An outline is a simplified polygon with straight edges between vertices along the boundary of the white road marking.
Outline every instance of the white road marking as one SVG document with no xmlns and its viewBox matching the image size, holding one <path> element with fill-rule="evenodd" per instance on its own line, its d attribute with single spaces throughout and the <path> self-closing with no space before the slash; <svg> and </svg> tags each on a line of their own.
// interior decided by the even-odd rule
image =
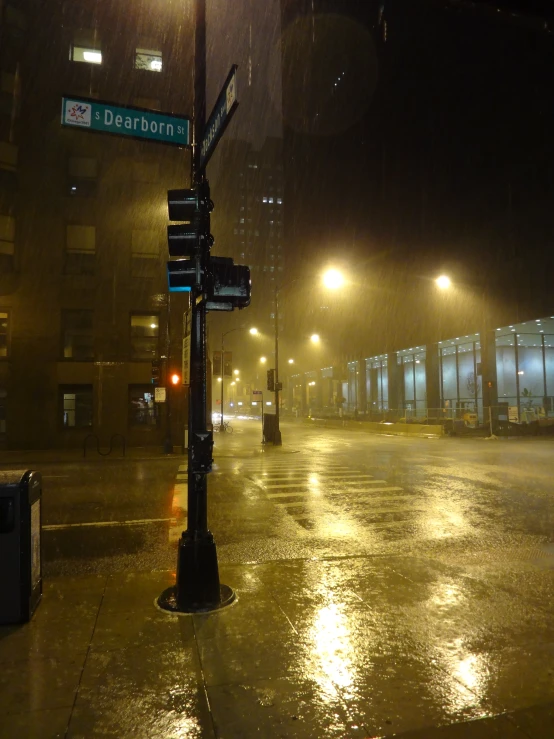
<svg viewBox="0 0 554 739">
<path fill-rule="evenodd" d="M 125 526 L 130 526 L 145 525 L 172 521 L 174 519 L 168 518 L 159 518 L 157 519 L 144 519 L 120 521 L 102 521 L 78 523 L 57 524 L 45 525 L 41 528 L 44 530 L 55 530 L 71 528 L 88 527 L 102 527 Z"/>
</svg>

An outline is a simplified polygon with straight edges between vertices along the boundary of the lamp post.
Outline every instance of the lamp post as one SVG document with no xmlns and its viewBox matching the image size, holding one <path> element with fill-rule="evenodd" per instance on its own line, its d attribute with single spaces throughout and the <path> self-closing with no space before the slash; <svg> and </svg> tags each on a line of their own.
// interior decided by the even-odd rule
<svg viewBox="0 0 554 739">
<path fill-rule="evenodd" d="M 274 438 L 273 442 L 275 446 L 282 446 L 282 438 L 279 423 L 279 394 L 280 390 L 279 381 L 279 293 L 277 281 L 275 283 L 275 320 L 274 324 L 275 338 L 275 417 L 276 415 Z"/>
<path fill-rule="evenodd" d="M 482 397 L 483 415 L 486 407 L 489 409 L 489 421 L 491 438 L 495 438 L 493 431 L 493 416 L 492 407 L 498 404 L 496 368 L 496 341 L 490 334 L 491 314 L 487 286 L 481 283 L 481 296 L 482 318 L 480 330 L 480 358 L 482 386 Z M 443 274 L 435 279 L 436 285 L 442 290 L 449 290 L 453 285 L 451 279 Z"/>
<path fill-rule="evenodd" d="M 224 428 L 224 338 L 230 333 L 241 330 L 246 330 L 246 327 L 238 327 L 222 333 L 221 340 L 221 387 L 220 398 L 221 406 L 220 429 L 220 433 L 224 433 L 225 429 Z M 251 335 L 258 335 L 258 330 L 253 327 L 248 330 Z"/>
</svg>

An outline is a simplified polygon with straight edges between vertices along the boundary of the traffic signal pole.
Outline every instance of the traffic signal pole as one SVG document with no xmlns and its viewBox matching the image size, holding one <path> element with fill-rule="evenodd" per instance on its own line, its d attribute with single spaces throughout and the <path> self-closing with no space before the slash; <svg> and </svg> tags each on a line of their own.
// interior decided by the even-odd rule
<svg viewBox="0 0 554 739">
<path fill-rule="evenodd" d="M 207 476 L 212 467 L 213 433 L 207 422 L 207 338 L 206 334 L 207 292 L 206 276 L 210 265 L 210 239 L 201 238 L 192 258 L 195 274 L 190 292 L 191 308 L 191 345 L 189 398 L 188 495 L 187 528 L 179 538 L 176 585 L 164 591 L 158 600 L 159 606 L 169 611 L 192 612 L 215 610 L 235 599 L 230 587 L 220 585 L 215 541 L 208 527 L 207 504 Z M 194 115 L 194 139 L 192 169 L 193 182 L 199 193 L 200 217 L 209 224 L 209 189 L 200 165 L 200 151 L 206 122 L 206 0 L 196 0 Z"/>
<path fill-rule="evenodd" d="M 279 295 L 277 277 L 275 279 L 275 327 L 275 410 L 276 420 L 274 438 L 273 442 L 275 446 L 282 446 L 282 440 L 280 428 L 279 408 L 280 402 L 279 393 L 280 389 L 279 378 Z"/>
</svg>

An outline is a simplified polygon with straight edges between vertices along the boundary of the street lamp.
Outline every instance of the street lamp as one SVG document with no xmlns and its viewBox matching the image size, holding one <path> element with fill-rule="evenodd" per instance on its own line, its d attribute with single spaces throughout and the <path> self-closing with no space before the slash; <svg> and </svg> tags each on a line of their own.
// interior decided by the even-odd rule
<svg viewBox="0 0 554 739">
<path fill-rule="evenodd" d="M 337 269 L 331 268 L 326 271 L 323 275 L 323 283 L 326 288 L 333 290 L 339 289 L 341 287 L 345 284 L 345 279 L 341 272 Z"/>
<path fill-rule="evenodd" d="M 311 334 L 310 340 L 313 344 L 317 344 L 320 343 L 320 336 L 317 334 L 313 334 L 312 336 Z"/>
<path fill-rule="evenodd" d="M 238 327 L 222 333 L 221 340 L 221 391 L 220 395 L 221 409 L 220 432 L 222 433 L 225 431 L 224 426 L 224 338 L 230 333 L 241 330 L 246 330 L 246 327 Z M 248 332 L 252 335 L 257 335 L 258 331 L 256 327 L 251 327 Z M 237 375 L 240 371 L 235 370 L 234 374 Z"/>
<path fill-rule="evenodd" d="M 438 287 L 442 290 L 448 289 L 451 285 L 451 279 L 446 275 L 440 275 L 440 276 L 436 278 L 435 282 Z"/>
</svg>

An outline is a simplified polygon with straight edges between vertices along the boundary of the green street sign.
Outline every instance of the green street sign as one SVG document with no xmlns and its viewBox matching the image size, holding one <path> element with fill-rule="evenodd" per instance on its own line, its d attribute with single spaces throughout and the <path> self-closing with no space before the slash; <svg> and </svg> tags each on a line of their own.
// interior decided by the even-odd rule
<svg viewBox="0 0 554 739">
<path fill-rule="evenodd" d="M 77 128 L 158 142 L 182 147 L 190 144 L 189 137 L 190 119 L 170 114 L 139 108 L 118 105 L 86 98 L 63 96 L 62 101 L 61 122 L 63 126 Z"/>
</svg>

